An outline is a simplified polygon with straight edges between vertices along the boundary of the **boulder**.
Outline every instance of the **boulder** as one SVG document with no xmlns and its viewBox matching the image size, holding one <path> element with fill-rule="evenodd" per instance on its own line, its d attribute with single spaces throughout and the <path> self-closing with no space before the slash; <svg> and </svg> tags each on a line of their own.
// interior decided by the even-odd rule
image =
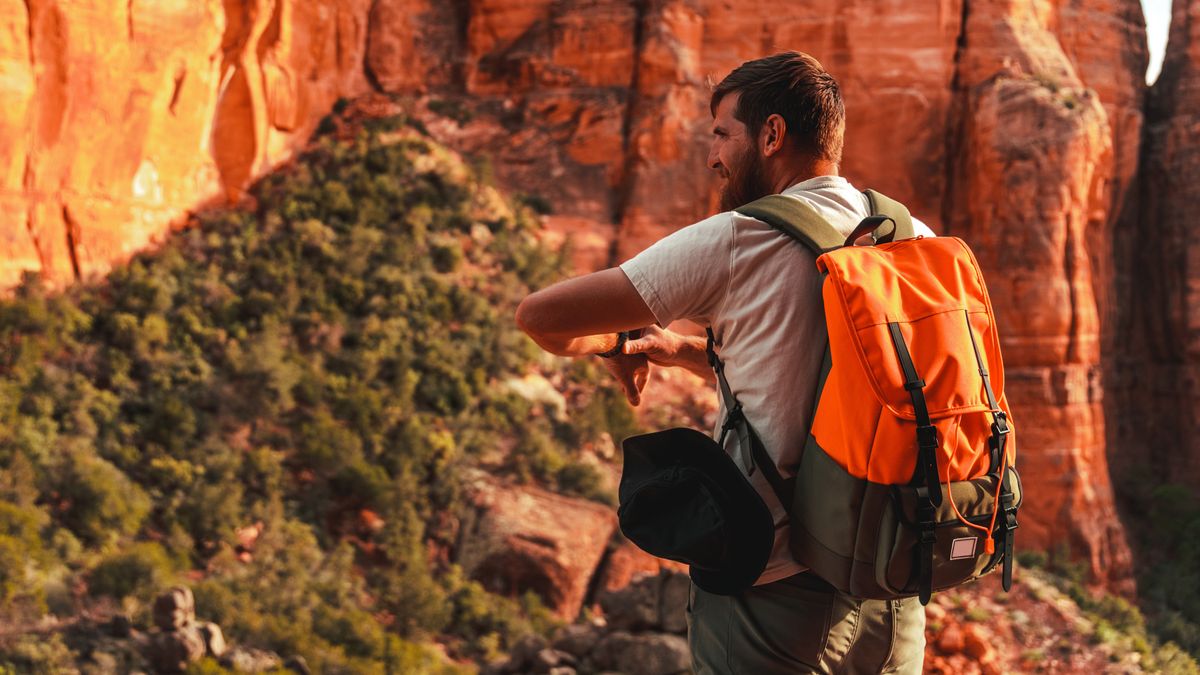
<svg viewBox="0 0 1200 675">
<path fill-rule="evenodd" d="M 221 628 L 216 624 L 212 622 L 204 622 L 198 625 L 199 632 L 204 642 L 206 655 L 218 658 L 223 655 L 227 647 Z"/>
<path fill-rule="evenodd" d="M 131 636 L 134 630 L 132 623 L 128 615 L 120 613 L 112 616 L 107 625 L 107 631 L 112 637 L 121 638 L 126 638 Z"/>
<path fill-rule="evenodd" d="M 659 627 L 662 583 L 662 577 L 656 575 L 643 577 L 621 590 L 598 593 L 598 600 L 610 628 L 620 630 L 636 631 L 641 630 L 652 630 Z"/>
<path fill-rule="evenodd" d="M 205 643 L 194 625 L 168 632 L 163 632 L 153 635 L 148 645 L 146 656 L 154 671 L 160 673 L 178 673 L 184 671 L 189 664 L 205 656 Z"/>
<path fill-rule="evenodd" d="M 616 516 L 611 508 L 592 502 L 566 497 L 537 488 L 506 486 L 479 475 L 472 485 L 474 516 L 466 522 L 456 560 L 469 576 L 479 581 L 490 591 L 514 597 L 531 590 L 559 617 L 570 621 L 578 614 L 587 592 L 589 582 L 616 526 Z"/>
<path fill-rule="evenodd" d="M 285 660 L 283 664 L 284 668 L 292 671 L 298 675 L 311 675 L 312 671 L 304 657 L 299 655 L 295 655 Z"/>
<path fill-rule="evenodd" d="M 277 654 L 264 650 L 241 647 L 230 647 L 219 660 L 220 664 L 227 668 L 246 673 L 264 673 L 281 667 L 282 661 Z"/>
<path fill-rule="evenodd" d="M 592 660 L 601 669 L 618 671 L 630 675 L 667 675 L 690 672 L 691 664 L 690 652 L 686 639 L 676 635 L 653 633 L 631 634 L 625 631 L 615 631 L 604 638 L 593 653 Z"/>
<path fill-rule="evenodd" d="M 691 581 L 687 574 L 676 572 L 669 572 L 661 575 L 661 584 L 659 596 L 659 615 L 658 624 L 663 631 L 680 634 L 686 633 L 687 627 L 687 617 L 686 613 L 688 601 L 691 590 Z"/>
<path fill-rule="evenodd" d="M 195 622 L 194 599 L 191 589 L 179 586 L 170 589 L 156 598 L 153 608 L 153 618 L 155 626 L 161 630 L 167 632 L 189 626 Z"/>
<path fill-rule="evenodd" d="M 569 624 L 560 629 L 553 642 L 554 648 L 572 655 L 578 659 L 586 656 L 591 652 L 601 639 L 601 629 L 597 626 L 586 624 Z"/>
<path fill-rule="evenodd" d="M 654 575 L 663 570 L 674 570 L 687 573 L 687 566 L 681 563 L 656 557 L 642 550 L 626 539 L 620 536 L 618 541 L 606 557 L 598 575 L 600 580 L 598 586 L 599 590 L 614 591 L 625 587 L 636 579 L 648 575 Z"/>
</svg>

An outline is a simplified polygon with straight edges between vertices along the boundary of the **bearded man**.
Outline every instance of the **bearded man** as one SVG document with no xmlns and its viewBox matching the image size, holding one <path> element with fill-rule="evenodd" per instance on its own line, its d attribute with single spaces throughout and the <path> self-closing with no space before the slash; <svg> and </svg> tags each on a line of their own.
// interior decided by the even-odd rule
<svg viewBox="0 0 1200 675">
<path fill-rule="evenodd" d="M 812 252 L 766 223 L 733 210 L 766 195 L 782 194 L 805 202 L 845 237 L 870 213 L 868 198 L 838 174 L 846 116 L 838 84 L 814 57 L 792 51 L 746 62 L 721 81 L 712 92 L 713 138 L 707 162 L 724 180 L 720 213 L 674 232 L 617 267 L 570 279 L 528 296 L 517 310 L 518 325 L 543 348 L 560 356 L 601 356 L 632 404 L 638 406 L 652 366 L 684 368 L 714 383 L 703 338 L 678 334 L 666 326 L 684 318 L 713 330 L 728 381 L 781 476 L 794 476 L 807 432 L 824 351 L 824 317 L 820 303 L 821 281 Z M 921 672 L 924 648 L 924 612 L 916 598 L 889 601 L 860 599 L 838 591 L 797 562 L 789 552 L 787 511 L 759 470 L 748 478 L 775 518 L 775 543 L 767 565 L 753 586 L 735 595 L 715 595 L 693 585 L 687 609 L 689 641 L 696 673 L 813 673 Z M 913 219 L 917 235 L 934 236 L 927 226 Z"/>
</svg>

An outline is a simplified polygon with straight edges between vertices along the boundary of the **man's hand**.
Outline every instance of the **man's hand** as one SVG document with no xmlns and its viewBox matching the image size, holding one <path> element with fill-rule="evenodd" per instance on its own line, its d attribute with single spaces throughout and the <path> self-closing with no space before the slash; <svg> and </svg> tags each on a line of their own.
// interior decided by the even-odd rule
<svg viewBox="0 0 1200 675">
<path fill-rule="evenodd" d="M 648 382 L 650 371 L 650 364 L 647 356 L 640 354 L 627 355 L 622 354 L 609 358 L 601 359 L 605 368 L 611 373 L 620 385 L 631 405 L 636 406 L 640 403 L 640 394 Z"/>
<path fill-rule="evenodd" d="M 644 356 L 650 363 L 667 367 L 682 367 L 711 382 L 715 377 L 707 361 L 706 338 L 684 335 L 652 325 L 647 327 L 639 338 L 627 341 L 623 348 L 623 354 Z"/>
</svg>

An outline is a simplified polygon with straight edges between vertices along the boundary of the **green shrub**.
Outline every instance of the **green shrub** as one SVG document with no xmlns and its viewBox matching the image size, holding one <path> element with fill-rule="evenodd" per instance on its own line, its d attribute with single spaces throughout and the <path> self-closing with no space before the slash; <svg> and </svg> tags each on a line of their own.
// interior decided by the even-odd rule
<svg viewBox="0 0 1200 675">
<path fill-rule="evenodd" d="M 88 592 L 95 596 L 108 596 L 119 600 L 129 596 L 136 596 L 147 601 L 171 585 L 175 572 L 173 562 L 163 547 L 155 542 L 139 542 L 103 558 L 88 575 Z"/>
<path fill-rule="evenodd" d="M 540 354 L 515 326 L 511 315 L 520 296 L 561 276 L 567 252 L 546 250 L 534 235 L 529 210 L 504 205 L 485 184 L 487 177 L 422 137 L 401 116 L 362 124 L 328 117 L 312 146 L 292 164 L 252 186 L 256 210 L 207 209 L 157 250 L 140 254 L 99 283 L 52 294 L 32 275 L 0 307 L 0 498 L 0 544 L 0 601 L 28 606 L 44 575 L 66 590 L 83 575 L 93 596 L 145 599 L 190 564 L 206 572 L 194 589 L 201 617 L 217 621 L 241 643 L 305 656 L 315 672 L 442 672 L 441 658 L 412 642 L 446 630 L 467 643 L 456 654 L 487 655 L 545 623 L 548 615 L 536 602 L 495 599 L 430 554 L 453 546 L 454 524 L 464 511 L 464 469 L 517 440 L 518 449 L 488 469 L 594 499 L 606 499 L 598 472 L 579 461 L 578 448 L 608 432 L 615 438 L 636 428 L 631 411 L 609 384 L 600 386 L 581 415 L 550 422 L 545 410 L 504 392 L 498 383 L 523 374 Z M 378 533 L 362 532 L 355 517 L 368 507 L 384 521 Z M 569 376 L 572 387 L 594 389 L 599 372 Z M 261 536 L 245 544 L 236 531 L 261 522 Z"/>
<path fill-rule="evenodd" d="M 143 489 L 110 463 L 96 456 L 78 452 L 64 458 L 51 481 L 64 504 L 59 516 L 64 524 L 80 539 L 91 545 L 103 545 L 137 532 L 151 508 L 150 500 Z"/>
<path fill-rule="evenodd" d="M 59 634 L 52 633 L 45 635 L 22 636 L 7 644 L 0 644 L 0 675 L 56 675 L 67 672 L 74 672 L 75 658 Z"/>
</svg>

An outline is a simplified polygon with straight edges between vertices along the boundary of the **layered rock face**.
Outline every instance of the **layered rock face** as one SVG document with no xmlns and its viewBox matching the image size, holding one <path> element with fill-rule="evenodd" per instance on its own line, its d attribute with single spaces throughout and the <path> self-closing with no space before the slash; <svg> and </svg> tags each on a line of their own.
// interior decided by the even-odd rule
<svg viewBox="0 0 1200 675">
<path fill-rule="evenodd" d="M 1024 486 L 1038 502 L 1022 522 L 1021 539 L 1041 548 L 1067 550 L 1089 561 L 1092 577 L 1117 582 L 1129 577 L 1132 565 L 1108 479 L 1100 356 L 1100 324 L 1097 301 L 1109 281 L 1091 266 L 1093 235 L 1108 240 L 1109 189 L 1120 182 L 1114 178 L 1112 132 L 1098 93 L 1083 84 L 1036 3 L 972 2 L 958 68 L 960 130 L 946 209 L 948 230 L 970 242 L 988 278 L 1003 342 L 1009 398 L 1013 403 Z"/>
<path fill-rule="evenodd" d="M 714 210 L 716 179 L 706 168 L 709 86 L 745 60 L 788 48 L 812 52 L 839 79 L 848 105 L 845 175 L 900 199 L 936 230 L 968 237 L 989 276 L 1004 342 L 1024 475 L 1032 496 L 1022 517 L 1022 546 L 1066 549 L 1089 562 L 1097 582 L 1128 578 L 1128 552 L 1115 515 L 1105 456 L 1105 389 L 1100 355 L 1119 341 L 1122 269 L 1113 270 L 1114 217 L 1126 205 L 1138 162 L 1145 60 L 1144 30 L 1137 0 L 943 0 L 934 4 L 878 0 L 725 3 L 714 0 L 473 0 L 443 4 L 424 0 L 233 0 L 190 2 L 3 0 L 5 40 L 0 41 L 0 89 L 9 103 L 0 114 L 0 228 L 6 248 L 0 283 L 9 288 L 26 269 L 63 281 L 100 271 L 146 244 L 182 214 L 212 198 L 238 198 L 249 181 L 298 147 L 337 98 L 373 91 L 412 99 L 434 136 L 485 161 L 502 187 L 550 202 L 549 230 L 573 236 L 580 267 L 599 268 L 635 253 L 653 240 Z M 1152 112 L 1178 136 L 1188 129 L 1181 112 L 1196 103 L 1179 92 Z M 1186 331 L 1186 312 L 1163 313 L 1173 331 Z"/>
<path fill-rule="evenodd" d="M 105 270 L 145 246 L 188 209 L 226 195 L 237 197 L 247 181 L 287 156 L 339 96 L 363 91 L 366 80 L 362 65 L 368 0 L 299 2 L 293 0 L 119 1 L 4 0 L 0 7 L 0 97 L 5 101 L 0 117 L 0 286 L 11 288 L 24 271 L 37 271 L 60 283 Z"/>
<path fill-rule="evenodd" d="M 1119 307 L 1116 351 L 1120 358 L 1114 369 L 1115 398 L 1111 413 L 1117 425 L 1110 436 L 1115 468 L 1147 486 L 1168 482 L 1200 489 L 1200 267 L 1200 247 L 1195 226 L 1195 206 L 1200 193 L 1200 1 L 1175 0 L 1165 65 L 1148 98 L 1137 193 L 1124 211 L 1121 228 L 1128 243 L 1117 255 Z"/>
</svg>

